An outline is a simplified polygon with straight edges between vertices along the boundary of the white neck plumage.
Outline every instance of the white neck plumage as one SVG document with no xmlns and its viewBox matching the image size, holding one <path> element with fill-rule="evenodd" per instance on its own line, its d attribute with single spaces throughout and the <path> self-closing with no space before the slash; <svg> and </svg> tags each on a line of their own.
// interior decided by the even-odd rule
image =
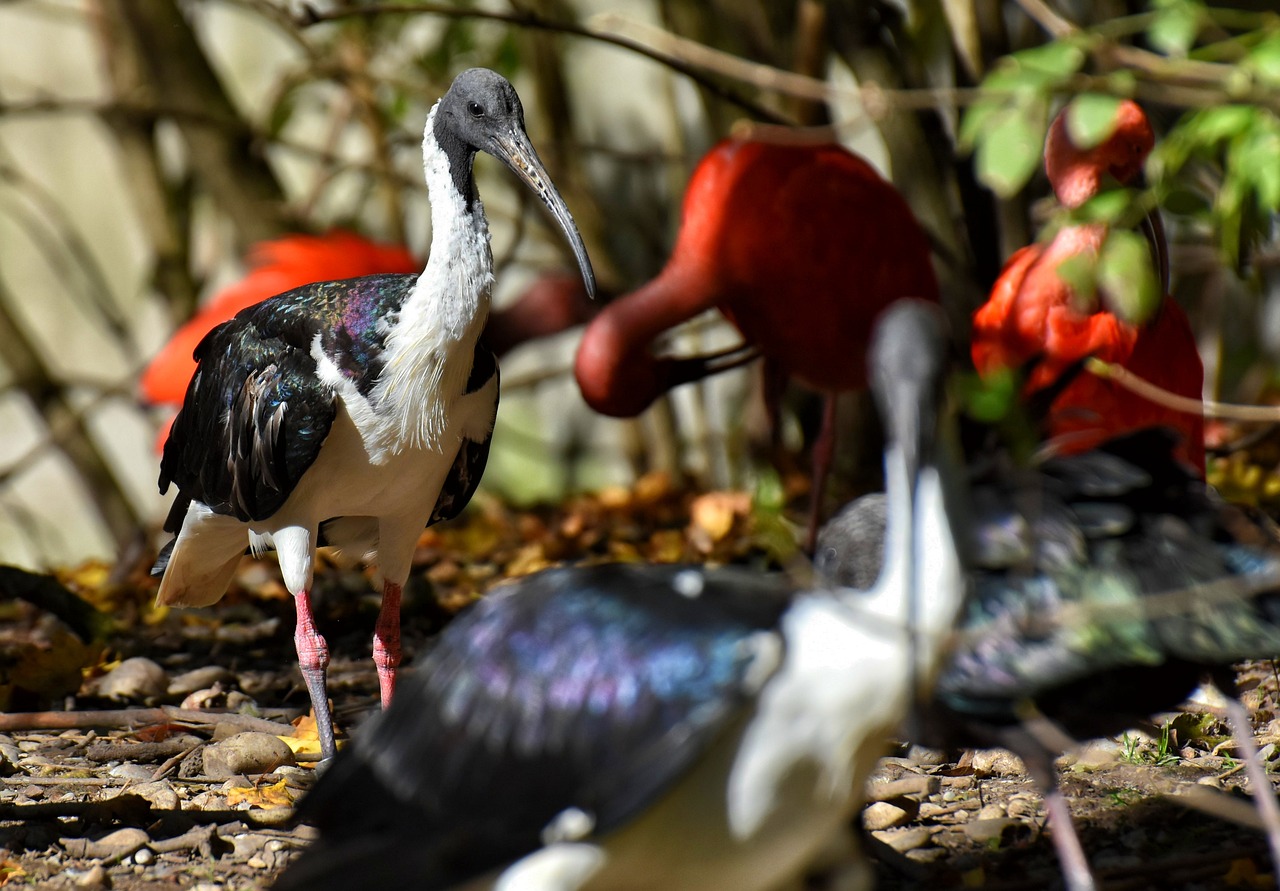
<svg viewBox="0 0 1280 891">
<path fill-rule="evenodd" d="M 423 143 L 424 169 L 431 205 L 432 237 L 428 262 L 407 301 L 389 324 L 385 369 L 374 393 L 379 413 L 389 419 L 390 450 L 397 453 L 405 448 L 425 448 L 438 451 L 453 401 L 462 395 L 470 372 L 475 346 L 488 318 L 492 280 L 492 258 L 487 223 L 479 197 L 460 194 L 451 174 L 449 159 L 436 142 L 434 125 L 438 102 L 428 117 Z"/>
<path fill-rule="evenodd" d="M 900 447 L 891 443 L 885 451 L 886 501 L 885 563 L 876 585 L 867 594 L 851 594 L 851 599 L 896 627 L 910 630 L 915 645 L 918 680 L 925 683 L 932 674 L 946 639 L 954 627 L 965 593 L 964 574 L 947 510 L 942 475 L 937 467 L 929 464 L 921 469 L 915 484 L 914 505 L 908 503 L 912 496 L 911 483 Z"/>
</svg>

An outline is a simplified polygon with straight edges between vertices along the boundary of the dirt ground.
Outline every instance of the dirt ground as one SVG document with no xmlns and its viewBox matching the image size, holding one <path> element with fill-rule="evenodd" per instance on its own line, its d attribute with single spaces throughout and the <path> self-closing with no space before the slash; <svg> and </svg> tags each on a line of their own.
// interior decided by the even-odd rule
<svg viewBox="0 0 1280 891">
<path fill-rule="evenodd" d="M 112 620 L 87 643 L 77 640 L 47 609 L 18 601 L 0 608 L 0 885 L 8 887 L 210 890 L 266 888 L 313 835 L 292 821 L 292 805 L 315 779 L 307 757 L 315 742 L 289 724 L 307 708 L 292 646 L 293 606 L 276 579 L 273 561 L 246 561 L 233 592 L 216 608 L 194 611 L 154 611 L 142 554 L 134 567 L 83 568 L 63 579 Z M 1277 886 L 1241 762 L 1222 722 L 1199 707 L 1192 714 L 1125 738 L 1092 744 L 1061 761 L 1062 781 L 1090 860 L 1106 889 L 1211 889 Z M 778 529 L 738 495 L 689 498 L 660 485 L 538 513 L 516 513 L 490 506 L 452 528 L 424 534 L 414 579 L 406 592 L 404 630 L 406 661 L 460 608 L 497 580 L 564 559 L 706 559 L 767 563 Z M 856 827 L 881 889 L 1042 889 L 1062 886 L 1040 799 L 1016 758 L 997 750 L 947 754 L 911 749 L 887 756 L 870 785 L 870 804 Z M 377 707 L 377 683 L 368 649 L 378 603 L 367 578 L 357 571 L 329 568 L 317 582 L 316 609 L 333 654 L 329 688 L 340 729 L 350 732 Z M 1266 765 L 1280 763 L 1275 670 L 1261 663 L 1241 667 L 1240 680 Z M 837 888 L 844 853 L 835 852 L 836 870 L 813 876 L 811 888 Z M 247 730 L 265 749 L 241 748 Z M 296 755 L 275 736 L 295 736 Z"/>
</svg>

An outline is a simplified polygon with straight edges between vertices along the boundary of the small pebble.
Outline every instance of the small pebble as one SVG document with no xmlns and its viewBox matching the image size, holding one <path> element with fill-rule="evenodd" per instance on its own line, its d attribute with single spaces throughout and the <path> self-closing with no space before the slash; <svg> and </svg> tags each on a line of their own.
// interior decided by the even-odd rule
<svg viewBox="0 0 1280 891">
<path fill-rule="evenodd" d="M 108 775 L 129 780 L 148 782 L 155 771 L 155 767 L 146 765 L 131 763 L 123 763 L 108 769 Z"/>
<path fill-rule="evenodd" d="M 1023 836 L 1029 836 L 1031 828 L 1019 821 L 1008 818 L 970 820 L 962 826 L 964 833 L 972 839 L 984 844 L 996 841 L 1001 844 L 1012 842 Z"/>
<path fill-rule="evenodd" d="M 210 779 L 228 779 L 236 776 L 266 773 L 282 765 L 295 765 L 293 751 L 280 738 L 267 733 L 250 731 L 236 734 L 203 749 L 203 765 L 205 773 Z"/>
<path fill-rule="evenodd" d="M 169 678 L 164 669 L 154 661 L 140 656 L 125 660 L 118 666 L 91 685 L 93 692 L 103 698 L 125 701 L 155 701 L 166 695 L 169 687 Z"/>
<path fill-rule="evenodd" d="M 75 881 L 76 887 L 84 889 L 107 889 L 111 887 L 109 874 L 101 863 L 96 863 Z"/>
<path fill-rule="evenodd" d="M 155 810 L 179 810 L 179 798 L 171 783 L 163 781 L 149 782 L 127 788 L 127 793 L 136 795 L 148 801 Z"/>
<path fill-rule="evenodd" d="M 147 866 L 154 862 L 155 856 L 153 852 L 147 847 L 142 847 L 133 854 L 133 860 L 135 864 L 142 866 Z"/>
<path fill-rule="evenodd" d="M 911 817 L 907 810 L 894 804 L 882 801 L 873 803 L 864 808 L 862 816 L 864 829 L 868 831 L 884 830 L 900 826 L 910 821 Z"/>
<path fill-rule="evenodd" d="M 933 827 L 911 827 L 902 829 L 874 831 L 875 837 L 900 853 L 922 847 L 930 843 L 934 832 Z"/>
<path fill-rule="evenodd" d="M 982 807 L 976 815 L 976 819 L 981 820 L 992 820 L 1004 818 L 1008 816 L 1005 806 L 998 802 L 993 802 Z"/>
<path fill-rule="evenodd" d="M 219 683 L 228 683 L 234 679 L 233 672 L 221 666 L 205 666 L 185 672 L 174 677 L 170 680 L 167 692 L 170 696 L 179 697 L 184 697 L 196 692 L 213 686 Z"/>
<path fill-rule="evenodd" d="M 972 768 L 974 775 L 978 777 L 1001 776 L 1018 776 L 1024 774 L 1024 768 L 1021 761 L 1011 753 L 1002 749 L 974 750 L 972 760 Z"/>
<path fill-rule="evenodd" d="M 1108 769 L 1118 762 L 1122 753 L 1122 746 L 1113 740 L 1107 739 L 1099 739 L 1090 742 L 1082 747 L 1070 758 L 1072 770 L 1083 772 L 1094 772 Z"/>
<path fill-rule="evenodd" d="M 254 855 L 247 860 L 247 864 L 250 868 L 262 870 L 268 868 L 268 863 L 258 855 Z"/>
<path fill-rule="evenodd" d="M 910 795 L 929 796 L 937 793 L 941 786 L 941 778 L 920 774 L 910 774 L 897 779 L 870 783 L 868 790 L 869 798 L 874 801 L 890 801 Z"/>
</svg>

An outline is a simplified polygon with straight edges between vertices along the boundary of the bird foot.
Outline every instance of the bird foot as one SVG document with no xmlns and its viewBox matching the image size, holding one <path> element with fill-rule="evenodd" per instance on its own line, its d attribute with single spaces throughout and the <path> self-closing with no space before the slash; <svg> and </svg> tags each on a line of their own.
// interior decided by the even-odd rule
<svg viewBox="0 0 1280 891">
<path fill-rule="evenodd" d="M 398 669 L 401 659 L 400 617 L 402 588 L 397 584 L 385 581 L 381 608 L 374 634 L 373 656 L 379 679 L 382 707 L 388 708 L 394 691 Z"/>
</svg>

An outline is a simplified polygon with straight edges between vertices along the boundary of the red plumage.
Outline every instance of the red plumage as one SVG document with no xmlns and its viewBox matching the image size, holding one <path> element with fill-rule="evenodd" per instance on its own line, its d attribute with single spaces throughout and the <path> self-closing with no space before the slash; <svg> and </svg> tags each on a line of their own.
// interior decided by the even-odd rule
<svg viewBox="0 0 1280 891">
<path fill-rule="evenodd" d="M 901 195 L 864 160 L 834 144 L 805 145 L 729 139 L 712 148 L 695 169 L 685 195 L 681 227 L 669 261 L 657 278 L 607 306 L 585 332 L 575 371 L 585 399 L 600 412 L 617 416 L 635 415 L 666 390 L 691 378 L 672 378 L 672 368 L 653 356 L 649 347 L 661 332 L 715 306 L 778 368 L 814 388 L 830 391 L 865 387 L 865 350 L 872 321 L 890 302 L 905 295 L 937 300 L 937 284 L 931 267 L 929 243 Z"/>
<path fill-rule="evenodd" d="M 1191 326 L 1181 307 L 1167 295 L 1153 317 L 1140 327 L 1115 316 L 1101 300 L 1092 312 L 1081 309 L 1081 302 L 1057 273 L 1062 262 L 1085 251 L 1097 254 L 1107 234 L 1105 225 L 1087 224 L 1063 228 L 1051 242 L 1022 248 L 1011 256 L 985 303 L 974 315 L 971 354 L 978 372 L 984 375 L 1037 361 L 1025 388 L 1031 393 L 1053 383 L 1064 370 L 1089 355 L 1113 363 L 1179 396 L 1201 399 L 1203 368 Z M 1146 427 L 1162 425 L 1174 428 L 1183 438 L 1180 456 L 1204 474 L 1204 417 L 1167 408 L 1134 393 L 1115 382 L 1083 372 L 1061 392 L 1050 407 L 1046 433 L 1068 454 L 1089 450 L 1109 438 Z M 1092 150 L 1080 150 L 1071 143 L 1063 114 L 1054 121 L 1046 145 L 1046 167 L 1058 198 L 1068 207 L 1078 207 L 1099 191 L 1104 175 L 1125 183 L 1137 175 L 1155 142 L 1148 121 L 1136 103 L 1122 102 L 1113 134 Z"/>
</svg>

